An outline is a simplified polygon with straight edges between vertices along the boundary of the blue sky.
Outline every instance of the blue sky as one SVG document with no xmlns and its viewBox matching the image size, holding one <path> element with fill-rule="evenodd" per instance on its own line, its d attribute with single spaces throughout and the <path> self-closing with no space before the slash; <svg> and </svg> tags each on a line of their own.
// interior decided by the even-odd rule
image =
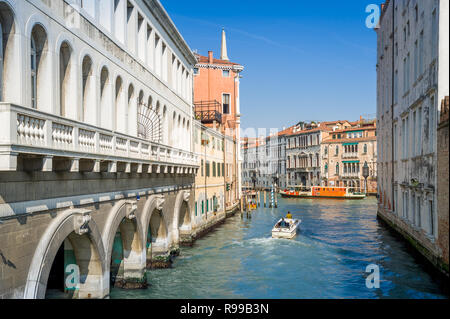
<svg viewBox="0 0 450 319">
<path fill-rule="evenodd" d="M 322 1 L 288 0 L 271 1 L 263 0 L 249 0 L 205 1 L 161 0 L 168 13 L 191 48 L 206 56 L 209 49 L 213 50 L 216 57 L 220 56 L 221 27 L 226 28 L 228 44 L 228 55 L 231 61 L 239 63 L 245 66 L 241 83 L 241 98 L 242 128 L 268 128 L 289 126 L 301 121 L 316 120 L 316 121 L 345 119 L 356 120 L 362 115 L 374 115 L 376 111 L 376 33 L 364 25 L 368 14 L 364 11 L 368 4 L 381 2 L 372 0 Z"/>
</svg>

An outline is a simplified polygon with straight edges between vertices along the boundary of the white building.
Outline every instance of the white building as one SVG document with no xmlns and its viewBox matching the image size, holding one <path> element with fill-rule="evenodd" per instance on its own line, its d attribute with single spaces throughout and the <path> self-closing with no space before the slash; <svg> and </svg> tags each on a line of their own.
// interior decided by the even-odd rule
<svg viewBox="0 0 450 319">
<path fill-rule="evenodd" d="M 191 152 L 192 82 L 193 66 L 196 62 L 195 57 L 158 1 L 111 0 L 89 1 L 74 0 L 70 1 L 2 0 L 0 4 L 0 99 L 3 103 L 1 115 L 1 141 L 0 170 L 15 170 L 17 166 L 17 157 L 25 146 L 81 151 L 90 148 L 111 149 L 114 140 L 116 149 L 138 147 L 139 138 L 186 152 Z M 151 153 L 150 144 L 146 144 L 143 151 Z M 78 134 L 77 140 L 73 136 L 74 132 Z M 17 117 L 12 122 L 10 116 Z"/>
<path fill-rule="evenodd" d="M 435 243 L 439 229 L 436 210 L 437 179 L 436 170 L 437 162 L 436 151 L 437 147 L 436 132 L 441 102 L 449 93 L 449 41 L 449 1 L 429 0 L 425 1 L 411 0 L 389 0 L 384 4 L 379 25 L 376 31 L 378 36 L 377 71 L 378 173 L 379 214 L 413 242 L 427 257 L 440 255 Z"/>
</svg>

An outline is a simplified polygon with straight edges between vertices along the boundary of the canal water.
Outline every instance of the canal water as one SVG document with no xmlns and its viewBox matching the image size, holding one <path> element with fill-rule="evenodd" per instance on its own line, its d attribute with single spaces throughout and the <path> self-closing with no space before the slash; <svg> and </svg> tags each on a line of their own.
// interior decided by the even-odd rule
<svg viewBox="0 0 450 319">
<path fill-rule="evenodd" d="M 151 285 L 147 290 L 131 290 L 112 289 L 110 298 L 299 298 L 448 298 L 447 293 L 425 266 L 410 250 L 407 245 L 376 219 L 376 199 L 370 198 L 362 200 L 288 199 L 279 198 L 279 209 L 260 208 L 252 213 L 251 218 L 237 214 L 203 238 L 196 241 L 193 247 L 182 248 L 180 256 L 176 258 L 171 269 L 149 271 L 148 280 Z M 301 219 L 300 231 L 293 240 L 271 239 L 271 230 L 276 221 L 286 214 L 289 209 L 293 217 Z M 378 265 L 380 272 L 380 289 L 370 289 L 366 287 L 366 267 L 371 264 Z"/>
</svg>

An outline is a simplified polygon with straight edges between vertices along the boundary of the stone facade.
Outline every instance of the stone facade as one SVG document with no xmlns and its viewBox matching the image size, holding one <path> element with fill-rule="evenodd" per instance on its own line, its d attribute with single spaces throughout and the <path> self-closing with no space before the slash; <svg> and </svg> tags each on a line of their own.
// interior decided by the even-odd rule
<svg viewBox="0 0 450 319">
<path fill-rule="evenodd" d="M 442 101 L 440 117 L 438 128 L 437 137 L 438 152 L 437 157 L 437 173 L 438 177 L 437 184 L 437 192 L 438 232 L 437 244 L 441 250 L 443 265 L 448 274 L 449 271 L 449 192 L 449 112 L 449 98 L 448 96 Z"/>
<path fill-rule="evenodd" d="M 54 283 L 72 298 L 102 298 L 108 295 L 111 287 L 142 288 L 147 286 L 146 270 L 157 267 L 168 267 L 180 244 L 193 229 L 195 194 L 194 184 L 200 163 L 192 148 L 193 112 L 193 67 L 198 62 L 158 0 L 89 1 L 71 0 L 0 0 L 0 256 L 0 298 L 43 298 Z M 61 286 L 70 275 L 75 275 L 74 286 Z"/>
<path fill-rule="evenodd" d="M 218 129 L 208 128 L 196 120 L 194 130 L 194 148 L 195 152 L 200 159 L 200 168 L 196 176 L 195 183 L 195 195 L 194 212 L 192 224 L 192 235 L 194 239 L 197 235 L 203 232 L 207 225 L 214 224 L 225 219 L 226 215 L 226 185 L 225 178 L 227 171 L 225 167 L 225 144 L 226 140 L 224 135 Z"/>
<path fill-rule="evenodd" d="M 438 198 L 437 151 L 437 127 L 440 109 L 440 101 L 449 94 L 449 64 L 448 37 L 449 33 L 448 2 L 435 0 L 429 1 L 399 1 L 389 0 L 383 6 L 379 26 L 376 30 L 378 38 L 377 71 L 378 182 L 378 216 L 386 221 L 397 230 L 421 252 L 425 257 L 442 270 L 441 263 L 442 256 L 436 240 L 440 231 L 437 209 Z"/>
<path fill-rule="evenodd" d="M 321 186 L 326 186 L 349 187 L 359 192 L 364 192 L 377 195 L 377 148 L 376 125 L 375 121 L 361 120 L 352 124 L 350 127 L 330 132 L 328 137 L 322 141 L 321 150 Z M 363 175 L 363 166 L 367 163 L 369 170 L 369 175 L 367 179 L 367 189 Z"/>
</svg>

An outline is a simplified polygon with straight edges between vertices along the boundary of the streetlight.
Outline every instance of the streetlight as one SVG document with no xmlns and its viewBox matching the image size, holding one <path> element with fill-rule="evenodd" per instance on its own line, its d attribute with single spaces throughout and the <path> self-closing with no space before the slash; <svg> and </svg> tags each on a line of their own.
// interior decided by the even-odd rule
<svg viewBox="0 0 450 319">
<path fill-rule="evenodd" d="M 362 174 L 365 180 L 365 194 L 367 194 L 367 179 L 369 175 L 369 167 L 366 161 L 365 163 L 362 170 Z"/>
</svg>

